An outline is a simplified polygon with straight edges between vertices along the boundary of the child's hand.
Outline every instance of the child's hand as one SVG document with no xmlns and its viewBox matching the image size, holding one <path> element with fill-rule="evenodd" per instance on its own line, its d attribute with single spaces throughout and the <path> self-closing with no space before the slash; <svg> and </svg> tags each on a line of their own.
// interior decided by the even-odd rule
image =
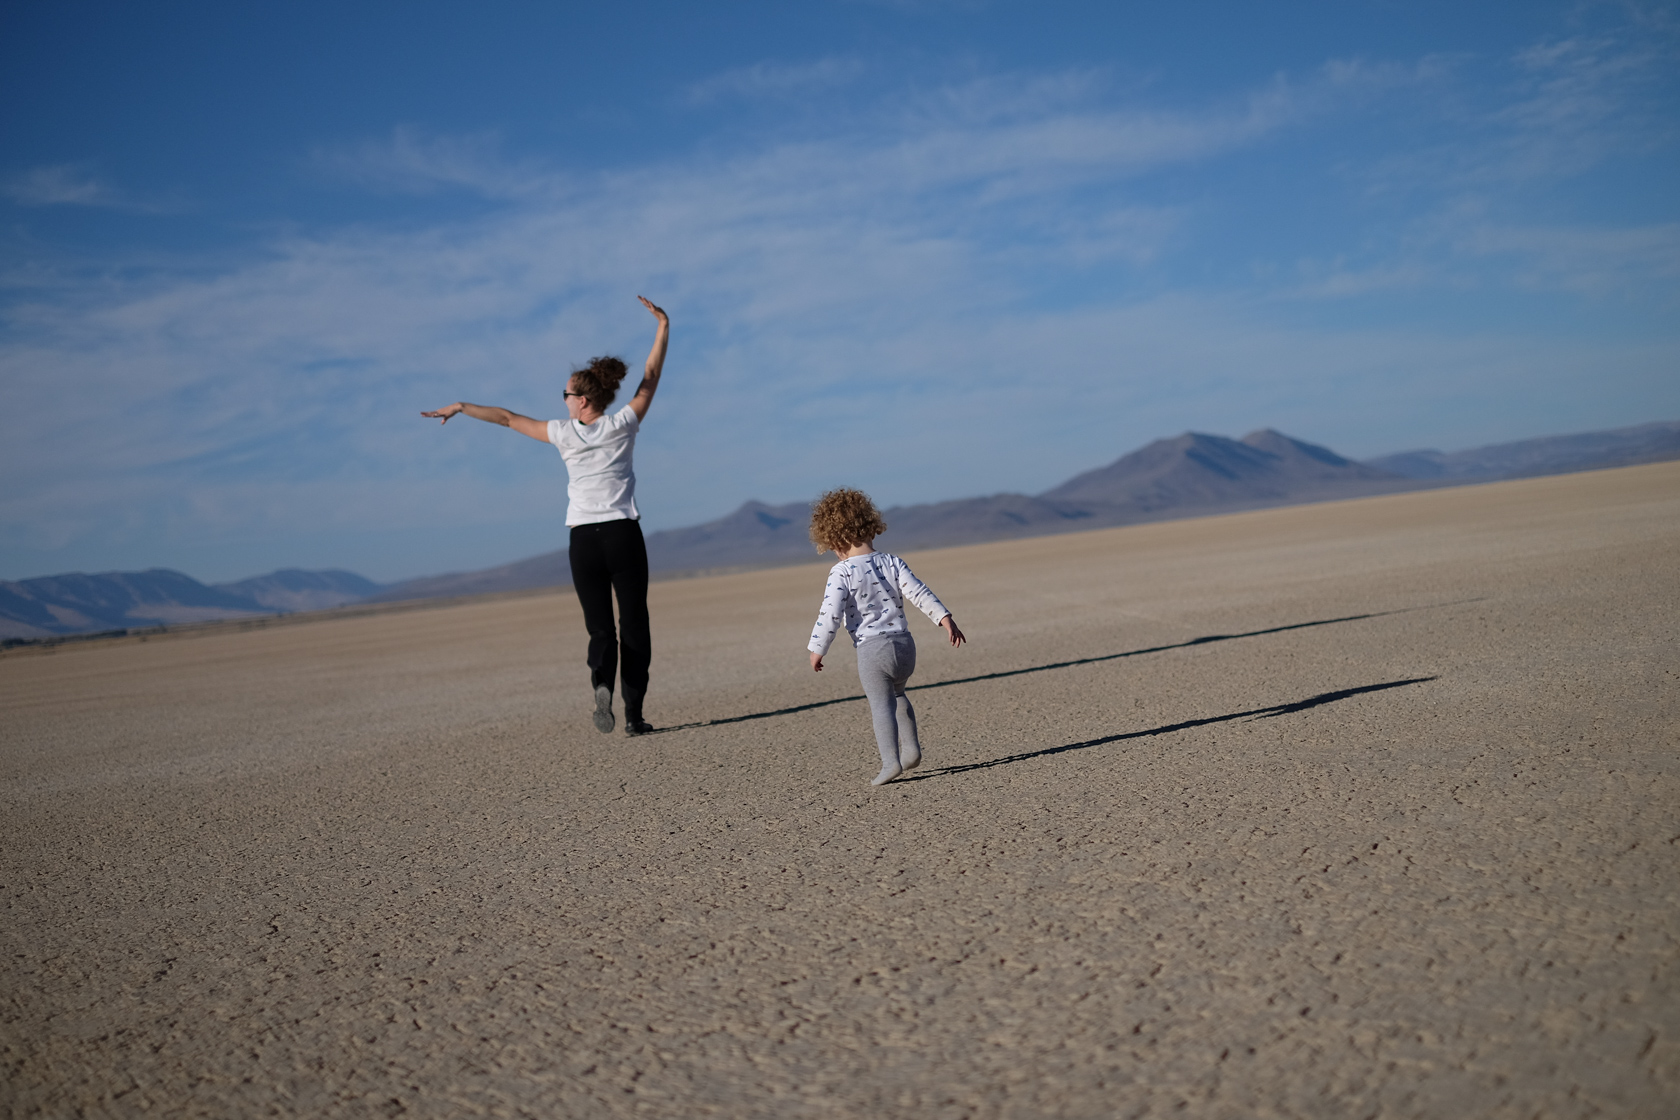
<svg viewBox="0 0 1680 1120">
<path fill-rule="evenodd" d="M 954 621 L 954 616 L 949 614 L 939 623 L 947 632 L 950 644 L 954 647 L 964 644 L 966 639 L 963 633 Z"/>
<path fill-rule="evenodd" d="M 823 658 L 821 654 L 811 652 L 809 656 L 812 670 L 820 673 L 823 669 Z"/>
</svg>

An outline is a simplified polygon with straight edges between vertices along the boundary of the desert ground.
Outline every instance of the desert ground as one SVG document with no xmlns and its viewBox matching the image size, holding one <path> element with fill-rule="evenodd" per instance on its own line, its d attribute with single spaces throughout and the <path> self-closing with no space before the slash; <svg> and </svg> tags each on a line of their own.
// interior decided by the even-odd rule
<svg viewBox="0 0 1680 1120">
<path fill-rule="evenodd" d="M 909 554 L 971 638 L 957 651 L 920 615 L 914 692 L 927 758 L 910 779 L 871 789 L 878 764 L 849 649 L 813 675 L 804 655 L 826 564 L 656 583 L 653 736 L 600 735 L 591 727 L 580 615 L 570 591 L 299 623 L 13 651 L 0 660 L 0 1052 L 5 1116 L 1056 1117 L 1676 1117 L 1680 1098 L 1680 464 L 1666 464 Z"/>
</svg>

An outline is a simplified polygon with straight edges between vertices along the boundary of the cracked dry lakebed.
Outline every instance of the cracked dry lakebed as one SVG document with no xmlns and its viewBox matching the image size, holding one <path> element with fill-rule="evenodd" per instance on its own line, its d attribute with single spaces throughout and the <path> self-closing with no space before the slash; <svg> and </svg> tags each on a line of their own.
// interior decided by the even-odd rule
<svg viewBox="0 0 1680 1120">
<path fill-rule="evenodd" d="M 878 763 L 849 648 L 814 675 L 804 653 L 827 563 L 654 584 L 655 655 L 647 737 L 593 729 L 580 612 L 569 592 L 18 650 L 0 658 L 1 1113 L 7 1116 L 1038 1117 L 1676 1117 L 1680 1099 L 1680 462 L 1239 514 L 908 555 L 971 637 L 956 651 L 918 614 L 914 692 L 927 758 L 910 779 L 870 788 Z"/>
</svg>

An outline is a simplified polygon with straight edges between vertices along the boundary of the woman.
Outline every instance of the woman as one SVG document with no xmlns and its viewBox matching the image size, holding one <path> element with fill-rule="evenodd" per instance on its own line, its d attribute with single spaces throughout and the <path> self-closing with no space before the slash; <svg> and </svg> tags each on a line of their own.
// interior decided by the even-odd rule
<svg viewBox="0 0 1680 1120">
<path fill-rule="evenodd" d="M 446 421 L 458 413 L 501 425 L 558 448 L 568 471 L 569 557 L 574 587 L 583 610 L 589 643 L 587 659 L 595 701 L 594 725 L 604 734 L 615 728 L 612 701 L 614 677 L 621 675 L 626 734 L 635 736 L 654 730 L 642 717 L 651 653 L 647 604 L 648 560 L 634 497 L 633 449 L 635 439 L 658 385 L 668 341 L 668 317 L 663 310 L 641 296 L 637 297 L 657 320 L 656 337 L 645 364 L 644 376 L 629 404 L 610 416 L 606 413 L 626 372 L 626 365 L 616 357 L 599 357 L 572 373 L 563 396 L 570 419 L 540 421 L 500 408 L 460 402 L 421 415 Z M 615 635 L 612 596 L 617 592 L 619 629 Z"/>
</svg>

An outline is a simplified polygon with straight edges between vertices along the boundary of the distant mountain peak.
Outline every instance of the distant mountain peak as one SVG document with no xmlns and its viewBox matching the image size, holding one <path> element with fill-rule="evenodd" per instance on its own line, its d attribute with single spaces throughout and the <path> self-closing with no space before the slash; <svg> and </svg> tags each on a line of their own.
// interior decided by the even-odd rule
<svg viewBox="0 0 1680 1120">
<path fill-rule="evenodd" d="M 1145 512 L 1180 505 L 1218 506 L 1269 501 L 1304 491 L 1320 496 L 1327 491 L 1360 489 L 1397 476 L 1347 460 L 1329 450 L 1270 429 L 1260 429 L 1239 440 L 1190 431 L 1172 439 L 1158 440 L 1101 468 L 1081 474 L 1039 496 L 1054 501 L 1136 505 Z"/>
<path fill-rule="evenodd" d="M 288 568 L 240 581 L 214 585 L 218 589 L 247 598 L 263 607 L 279 611 L 298 611 L 327 609 L 368 598 L 384 590 L 383 586 L 354 573 L 342 570 L 308 570 Z"/>
<path fill-rule="evenodd" d="M 1254 431 L 1242 437 L 1242 443 L 1281 457 L 1300 456 L 1334 467 L 1344 467 L 1352 465 L 1352 461 L 1344 458 L 1327 448 L 1290 437 L 1274 429 L 1267 428 Z"/>
</svg>

